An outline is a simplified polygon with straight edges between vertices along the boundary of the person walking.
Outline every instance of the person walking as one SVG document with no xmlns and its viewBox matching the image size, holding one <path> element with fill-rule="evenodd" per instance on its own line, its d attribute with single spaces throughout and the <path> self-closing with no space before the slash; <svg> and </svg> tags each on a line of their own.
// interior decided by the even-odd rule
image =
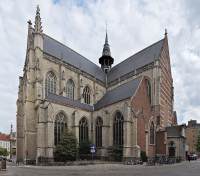
<svg viewBox="0 0 200 176">
<path fill-rule="evenodd" d="M 189 154 L 188 156 L 188 160 L 190 163 L 190 159 L 191 159 Z"/>
</svg>

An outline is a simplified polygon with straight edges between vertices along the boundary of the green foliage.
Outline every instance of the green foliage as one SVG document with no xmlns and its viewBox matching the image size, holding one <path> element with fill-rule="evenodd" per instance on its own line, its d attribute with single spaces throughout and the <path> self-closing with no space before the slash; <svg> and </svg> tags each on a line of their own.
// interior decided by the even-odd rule
<svg viewBox="0 0 200 176">
<path fill-rule="evenodd" d="M 75 160 L 76 158 L 77 151 L 78 147 L 78 143 L 77 139 L 75 135 L 72 131 L 66 130 L 62 133 L 60 140 L 60 141 L 57 146 L 54 156 L 54 160 L 57 161 L 58 161 Z"/>
<path fill-rule="evenodd" d="M 123 155 L 123 147 L 120 145 L 113 145 L 108 147 L 107 148 L 107 149 L 109 156 L 116 157 L 122 157 Z"/>
<path fill-rule="evenodd" d="M 13 155 L 16 155 L 16 150 L 13 149 L 12 152 Z"/>
<path fill-rule="evenodd" d="M 141 151 L 140 157 L 141 156 L 143 162 L 146 162 L 147 160 L 147 156 L 146 151 Z"/>
<path fill-rule="evenodd" d="M 200 135 L 198 135 L 194 144 L 194 148 L 195 148 L 197 152 L 200 152 Z"/>
<path fill-rule="evenodd" d="M 90 148 L 92 144 L 91 140 L 85 140 L 87 141 L 83 141 L 79 143 L 79 154 L 87 154 L 85 155 L 91 154 L 90 150 L 92 150 Z"/>
<path fill-rule="evenodd" d="M 0 146 L 0 156 L 7 156 L 11 153 L 9 152 L 8 152 L 6 148 L 1 148 Z"/>
</svg>

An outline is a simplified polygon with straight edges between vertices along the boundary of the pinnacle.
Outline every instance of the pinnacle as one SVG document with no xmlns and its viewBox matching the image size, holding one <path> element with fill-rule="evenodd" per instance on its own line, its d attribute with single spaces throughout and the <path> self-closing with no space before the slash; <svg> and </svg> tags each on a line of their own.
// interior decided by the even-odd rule
<svg viewBox="0 0 200 176">
<path fill-rule="evenodd" d="M 40 12 L 39 5 L 37 5 L 36 15 L 35 20 L 35 26 L 34 24 L 35 29 L 35 33 L 40 33 L 41 34 L 43 32 L 41 24 L 42 24 L 40 16 Z"/>
</svg>

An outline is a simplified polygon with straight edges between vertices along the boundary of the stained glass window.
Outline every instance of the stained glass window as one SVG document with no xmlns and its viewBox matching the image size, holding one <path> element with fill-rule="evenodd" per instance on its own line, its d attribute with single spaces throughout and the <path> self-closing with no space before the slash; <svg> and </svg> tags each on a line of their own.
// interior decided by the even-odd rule
<svg viewBox="0 0 200 176">
<path fill-rule="evenodd" d="M 54 125 L 54 145 L 57 145 L 60 140 L 61 135 L 64 130 L 67 129 L 67 123 L 65 115 L 61 112 L 57 114 L 55 118 Z"/>
<path fill-rule="evenodd" d="M 98 117 L 96 124 L 96 147 L 102 147 L 102 129 L 103 121 L 101 117 Z"/>
<path fill-rule="evenodd" d="M 113 144 L 119 145 L 123 145 L 123 123 L 124 119 L 122 114 L 119 112 L 117 112 L 114 118 L 113 129 Z"/>
<path fill-rule="evenodd" d="M 55 76 L 50 72 L 46 75 L 45 82 L 45 97 L 47 97 L 49 93 L 54 93 L 55 95 L 56 91 L 56 85 Z"/>
<path fill-rule="evenodd" d="M 84 102 L 84 103 L 89 104 L 90 104 L 90 91 L 88 87 L 85 87 L 83 92 Z"/>
<path fill-rule="evenodd" d="M 88 140 L 88 125 L 87 121 L 85 117 L 84 117 L 80 120 L 79 125 L 79 142 L 85 141 Z"/>
<path fill-rule="evenodd" d="M 66 86 L 66 90 L 67 98 L 74 99 L 74 86 L 72 81 L 70 80 L 69 79 Z"/>
<path fill-rule="evenodd" d="M 154 144 L 154 124 L 152 120 L 150 128 L 150 144 Z"/>
</svg>

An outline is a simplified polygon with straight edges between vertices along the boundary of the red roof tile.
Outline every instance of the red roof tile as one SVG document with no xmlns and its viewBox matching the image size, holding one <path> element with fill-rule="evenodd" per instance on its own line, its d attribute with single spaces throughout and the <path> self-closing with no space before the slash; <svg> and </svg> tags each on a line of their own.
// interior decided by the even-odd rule
<svg viewBox="0 0 200 176">
<path fill-rule="evenodd" d="M 3 140 L 9 141 L 10 139 L 10 133 L 9 135 L 5 135 L 0 132 L 0 139 Z"/>
</svg>

